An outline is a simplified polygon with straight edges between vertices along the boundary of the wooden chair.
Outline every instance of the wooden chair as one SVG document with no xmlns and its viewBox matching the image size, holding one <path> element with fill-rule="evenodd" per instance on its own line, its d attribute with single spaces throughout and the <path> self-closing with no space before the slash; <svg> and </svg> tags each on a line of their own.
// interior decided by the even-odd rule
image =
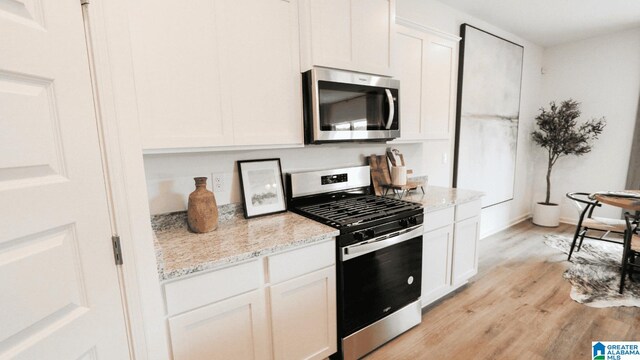
<svg viewBox="0 0 640 360">
<path fill-rule="evenodd" d="M 635 269 L 640 269 L 640 264 L 636 263 L 636 259 L 640 256 L 640 236 L 638 233 L 639 229 L 638 222 L 638 213 L 635 217 L 628 213 L 625 213 L 625 217 L 626 229 L 624 239 L 620 286 L 619 291 L 622 295 L 624 288 L 624 284 L 626 275 L 629 274 L 630 280 Z"/>
<path fill-rule="evenodd" d="M 594 208 L 603 206 L 596 200 L 589 199 L 590 194 L 581 192 L 572 192 L 565 195 L 573 201 L 579 212 L 579 218 L 573 240 L 568 257 L 569 262 L 579 237 L 580 239 L 576 252 L 580 250 L 585 237 L 591 239 L 605 241 L 614 243 L 623 244 L 622 239 L 618 239 L 608 238 L 607 236 L 612 233 L 623 236 L 626 229 L 625 221 L 622 220 L 598 217 L 593 216 Z"/>
</svg>

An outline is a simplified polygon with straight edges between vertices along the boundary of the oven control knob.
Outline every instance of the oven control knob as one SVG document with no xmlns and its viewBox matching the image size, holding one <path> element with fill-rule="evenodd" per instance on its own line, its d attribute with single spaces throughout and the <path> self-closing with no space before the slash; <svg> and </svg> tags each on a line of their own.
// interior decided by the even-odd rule
<svg viewBox="0 0 640 360">
<path fill-rule="evenodd" d="M 407 219 L 403 219 L 399 221 L 400 226 L 404 227 L 408 227 L 409 225 L 409 221 L 408 223 Z"/>
<path fill-rule="evenodd" d="M 413 216 L 409 218 L 409 223 L 413 225 L 417 225 L 418 221 L 418 219 L 414 216 Z"/>
<path fill-rule="evenodd" d="M 375 231 L 372 229 L 367 229 L 365 232 L 367 238 L 374 238 L 375 236 Z"/>
<path fill-rule="evenodd" d="M 365 238 L 365 234 L 364 234 L 361 232 L 357 232 L 355 233 L 354 234 L 354 239 L 357 241 L 363 241 Z"/>
</svg>

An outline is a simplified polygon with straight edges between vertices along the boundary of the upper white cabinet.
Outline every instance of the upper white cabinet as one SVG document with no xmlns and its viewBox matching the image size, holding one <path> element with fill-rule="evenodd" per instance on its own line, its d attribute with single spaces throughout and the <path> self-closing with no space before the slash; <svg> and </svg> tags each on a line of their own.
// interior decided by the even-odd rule
<svg viewBox="0 0 640 360">
<path fill-rule="evenodd" d="M 414 24 L 402 19 L 398 19 L 396 42 L 396 52 L 398 75 L 401 85 L 400 93 L 402 98 L 401 105 L 401 140 L 451 139 L 454 130 L 457 86 L 458 37 L 440 32 Z"/>
<path fill-rule="evenodd" d="M 303 143 L 301 81 L 299 58 L 298 0 L 196 0 L 187 2 L 139 0 L 131 3 L 129 16 L 134 75 L 143 146 L 147 150 L 256 145 L 290 145 Z"/>
<path fill-rule="evenodd" d="M 395 32 L 395 0 L 300 0 L 301 65 L 304 72 L 314 66 L 321 66 L 389 76 L 393 75 L 392 63 Z"/>
</svg>

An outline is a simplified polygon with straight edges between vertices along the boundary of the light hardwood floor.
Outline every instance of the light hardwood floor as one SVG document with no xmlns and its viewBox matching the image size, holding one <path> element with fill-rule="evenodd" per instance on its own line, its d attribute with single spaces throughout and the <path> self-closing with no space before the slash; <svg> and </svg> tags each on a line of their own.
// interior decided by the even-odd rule
<svg viewBox="0 0 640 360">
<path fill-rule="evenodd" d="M 468 285 L 423 311 L 422 323 L 384 346 L 368 356 L 366 360 L 391 359 L 591 359 L 591 342 L 598 340 L 640 340 L 640 307 L 621 307 L 598 309 L 576 303 L 569 296 L 571 285 L 561 276 L 567 267 L 566 255 L 543 244 L 544 234 L 555 233 L 570 236 L 575 228 L 569 225 L 562 225 L 556 229 L 540 228 L 526 221 L 481 241 L 479 272 Z"/>
</svg>

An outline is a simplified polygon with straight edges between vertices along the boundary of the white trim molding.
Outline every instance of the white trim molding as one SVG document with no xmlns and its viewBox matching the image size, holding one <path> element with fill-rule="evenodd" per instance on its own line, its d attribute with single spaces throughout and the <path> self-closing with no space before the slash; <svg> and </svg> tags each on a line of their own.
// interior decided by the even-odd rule
<svg viewBox="0 0 640 360">
<path fill-rule="evenodd" d="M 529 219 L 532 217 L 532 213 L 528 212 L 518 217 L 513 220 L 508 224 L 506 226 L 495 229 L 489 230 L 489 232 L 485 234 L 481 234 L 480 236 L 480 240 L 484 240 L 484 239 L 496 234 L 509 228 L 513 226 Z"/>
<path fill-rule="evenodd" d="M 447 39 L 454 41 L 460 41 L 461 37 L 456 35 L 445 32 L 431 27 L 420 24 L 405 18 L 396 16 L 396 24 L 404 26 L 420 31 L 428 33 Z"/>
<path fill-rule="evenodd" d="M 133 79 L 128 24 L 128 0 L 111 0 L 91 2 L 86 8 L 91 19 L 89 24 L 93 51 L 92 58 L 95 77 L 96 107 L 102 120 L 106 156 L 109 172 L 107 180 L 112 190 L 114 213 L 123 252 L 122 279 L 128 307 L 127 311 L 130 321 L 130 333 L 133 350 L 132 359 L 170 360 L 170 347 L 161 286 L 158 274 L 153 235 L 151 227 L 139 126 Z"/>
</svg>

